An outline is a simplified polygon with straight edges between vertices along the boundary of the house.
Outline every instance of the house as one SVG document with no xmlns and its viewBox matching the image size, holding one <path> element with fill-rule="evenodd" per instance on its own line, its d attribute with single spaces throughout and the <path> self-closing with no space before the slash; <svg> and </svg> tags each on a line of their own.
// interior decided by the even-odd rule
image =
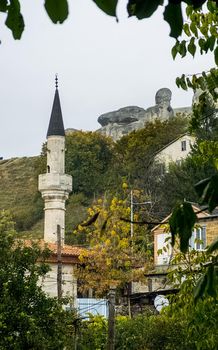
<svg viewBox="0 0 218 350">
<path fill-rule="evenodd" d="M 171 236 L 169 230 L 168 222 L 170 215 L 161 221 L 163 222 L 155 227 L 150 231 L 153 233 L 154 241 L 154 268 L 150 273 L 146 274 L 147 282 L 146 284 L 138 283 L 133 283 L 132 294 L 132 298 L 146 299 L 153 303 L 154 299 L 158 294 L 164 295 L 178 292 L 169 284 L 167 276 L 170 261 L 174 253 L 170 244 L 170 240 Z M 192 236 L 190 240 L 190 249 L 194 249 L 199 251 L 203 250 L 215 240 L 218 236 L 218 208 L 214 210 L 212 214 L 208 213 L 208 211 L 202 211 L 198 206 L 193 204 L 192 206 L 197 215 L 198 221 L 196 227 L 194 228 Z"/>
<path fill-rule="evenodd" d="M 197 205 L 192 205 L 193 209 L 197 214 L 198 221 L 196 226 L 194 229 L 192 236 L 190 240 L 190 249 L 203 250 L 215 240 L 218 236 L 218 209 L 215 209 L 212 214 L 208 213 L 206 210 L 199 212 L 201 210 Z M 166 240 L 169 236 L 170 239 L 170 234 L 167 230 L 167 223 L 170 215 L 162 221 L 162 224 L 158 225 L 151 230 L 154 236 L 154 264 L 156 269 L 160 270 L 161 268 L 165 269 L 169 264 L 171 257 L 173 253 L 171 248 L 170 243 L 166 244 Z M 162 252 L 158 254 L 159 251 L 162 250 Z"/>
<path fill-rule="evenodd" d="M 66 296 L 74 300 L 74 304 L 76 303 L 77 291 L 77 280 L 75 276 L 75 270 L 76 266 L 79 262 L 80 248 L 75 246 L 63 245 L 61 251 L 61 262 L 62 284 L 62 296 Z M 56 243 L 49 243 L 44 241 L 46 240 L 42 239 L 35 242 L 40 246 L 41 249 L 48 248 L 51 253 L 49 257 L 46 261 L 50 268 L 50 270 L 43 279 L 39 281 L 39 283 L 47 294 L 52 297 L 57 297 L 57 273 L 58 259 L 57 248 L 58 248 Z M 33 241 L 29 240 L 25 240 L 25 246 L 31 246 Z"/>
<path fill-rule="evenodd" d="M 191 151 L 193 145 L 194 145 L 195 141 L 195 137 L 192 136 L 187 133 L 181 135 L 159 150 L 155 156 L 155 161 L 164 165 L 166 169 L 168 168 L 170 163 L 174 162 L 178 164 L 184 159 L 186 158 Z"/>
<path fill-rule="evenodd" d="M 75 276 L 75 269 L 79 261 L 80 249 L 77 247 L 67 245 L 63 245 L 61 252 L 61 263 L 62 285 L 62 296 L 70 297 L 73 302 L 74 306 L 76 305 L 77 291 L 77 279 Z M 47 262 L 50 267 L 50 272 L 46 275 L 42 284 L 43 290 L 47 293 L 52 297 L 58 296 L 57 289 L 57 268 L 58 264 L 57 245 L 53 243 L 49 243 L 47 247 L 51 250 L 51 254 Z"/>
</svg>

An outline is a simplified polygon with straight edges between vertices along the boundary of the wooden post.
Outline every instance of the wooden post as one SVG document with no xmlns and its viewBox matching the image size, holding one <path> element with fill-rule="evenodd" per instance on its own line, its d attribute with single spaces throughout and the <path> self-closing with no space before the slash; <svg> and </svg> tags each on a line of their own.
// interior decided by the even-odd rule
<svg viewBox="0 0 218 350">
<path fill-rule="evenodd" d="M 59 300 L 62 296 L 62 265 L 61 250 L 61 246 L 62 242 L 61 237 L 61 229 L 60 225 L 57 225 L 57 296 Z"/>
<path fill-rule="evenodd" d="M 131 190 L 130 195 L 130 219 L 131 221 L 130 226 L 130 230 L 131 240 L 133 240 L 134 232 L 134 228 L 133 224 L 134 218 L 134 214 L 133 199 L 133 190 Z"/>
<path fill-rule="evenodd" d="M 114 350 L 115 348 L 115 288 L 111 286 L 108 297 L 109 308 L 108 327 L 108 333 L 107 346 L 107 350 Z"/>
<path fill-rule="evenodd" d="M 132 292 L 132 282 L 129 282 L 127 285 L 127 298 L 128 310 L 128 314 L 131 319 L 132 316 L 131 307 L 131 303 L 130 296 Z"/>
<path fill-rule="evenodd" d="M 133 194 L 133 190 L 131 190 L 130 196 L 130 207 L 131 221 L 130 225 L 131 245 L 131 255 L 133 259 L 133 248 L 134 230 L 134 223 L 133 225 L 134 217 L 134 209 Z M 132 282 L 129 282 L 127 286 L 127 294 L 128 312 L 130 319 L 131 317 L 131 307 L 130 296 L 132 292 Z"/>
</svg>

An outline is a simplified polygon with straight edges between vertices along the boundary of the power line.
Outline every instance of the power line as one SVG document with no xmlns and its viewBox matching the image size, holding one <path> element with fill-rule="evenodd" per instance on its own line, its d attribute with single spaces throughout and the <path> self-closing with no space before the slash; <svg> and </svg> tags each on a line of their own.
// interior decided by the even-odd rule
<svg viewBox="0 0 218 350">
<path fill-rule="evenodd" d="M 103 300 L 102 300 L 97 303 L 90 305 L 90 307 L 86 306 L 87 307 L 80 309 L 78 306 L 78 311 L 81 312 L 85 313 L 87 310 L 87 312 L 91 310 L 96 308 L 96 306 L 103 306 L 105 305 L 105 301 L 108 301 L 105 299 Z"/>
</svg>

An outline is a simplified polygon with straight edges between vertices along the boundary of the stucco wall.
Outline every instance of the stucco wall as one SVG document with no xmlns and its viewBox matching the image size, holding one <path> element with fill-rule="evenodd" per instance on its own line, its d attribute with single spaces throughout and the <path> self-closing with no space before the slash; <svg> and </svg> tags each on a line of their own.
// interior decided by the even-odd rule
<svg viewBox="0 0 218 350">
<path fill-rule="evenodd" d="M 62 264 L 62 279 L 63 283 L 62 286 L 62 290 L 63 296 L 67 296 L 73 298 L 76 303 L 77 291 L 77 281 L 74 275 L 74 266 L 71 264 Z M 40 286 L 41 284 L 43 289 L 49 296 L 53 297 L 57 297 L 57 264 L 55 263 L 49 263 L 49 265 L 51 269 L 43 280 L 40 281 Z"/>
<path fill-rule="evenodd" d="M 191 147 L 194 143 L 195 142 L 195 138 L 193 137 L 188 135 L 184 135 L 172 143 L 167 146 L 159 152 L 155 158 L 155 160 L 165 164 L 167 168 L 167 166 L 172 162 L 177 162 L 183 159 L 185 159 L 190 152 L 191 151 Z M 182 142 L 186 140 L 186 150 L 182 151 Z"/>
</svg>

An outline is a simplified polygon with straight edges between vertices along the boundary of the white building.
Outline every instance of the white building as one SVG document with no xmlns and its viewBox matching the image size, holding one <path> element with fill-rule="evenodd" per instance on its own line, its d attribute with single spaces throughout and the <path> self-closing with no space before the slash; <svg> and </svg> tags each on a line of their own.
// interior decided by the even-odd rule
<svg viewBox="0 0 218 350">
<path fill-rule="evenodd" d="M 62 237 L 64 241 L 65 221 L 65 202 L 72 190 L 72 177 L 65 174 L 65 133 L 58 90 L 57 84 L 54 99 L 49 125 L 47 135 L 47 171 L 45 174 L 39 175 L 39 184 L 38 188 L 45 202 L 44 213 L 45 211 L 44 226 L 44 240 L 47 242 L 57 242 L 57 225 L 60 225 L 62 232 Z"/>
<path fill-rule="evenodd" d="M 186 133 L 180 136 L 175 139 L 158 151 L 158 152 L 155 157 L 155 161 L 162 163 L 165 165 L 166 169 L 168 168 L 170 163 L 174 162 L 178 164 L 187 157 L 191 150 L 195 142 L 195 137 L 191 136 Z"/>
<path fill-rule="evenodd" d="M 76 266 L 80 252 L 79 248 L 66 245 L 64 241 L 65 225 L 65 202 L 72 190 L 72 177 L 65 174 L 65 133 L 61 109 L 58 87 L 56 77 L 56 87 L 52 110 L 47 135 L 47 166 L 46 173 L 39 176 L 39 190 L 42 194 L 44 201 L 44 239 L 38 243 L 43 247 L 47 246 L 52 253 L 47 262 L 52 270 L 47 274 L 42 283 L 44 290 L 52 297 L 57 296 L 57 285 L 58 265 L 61 266 L 62 291 L 62 295 L 72 297 L 75 301 L 77 294 L 77 282 L 75 276 L 74 270 Z M 59 245 L 61 254 L 57 255 L 58 246 L 57 227 L 60 227 Z"/>
</svg>

